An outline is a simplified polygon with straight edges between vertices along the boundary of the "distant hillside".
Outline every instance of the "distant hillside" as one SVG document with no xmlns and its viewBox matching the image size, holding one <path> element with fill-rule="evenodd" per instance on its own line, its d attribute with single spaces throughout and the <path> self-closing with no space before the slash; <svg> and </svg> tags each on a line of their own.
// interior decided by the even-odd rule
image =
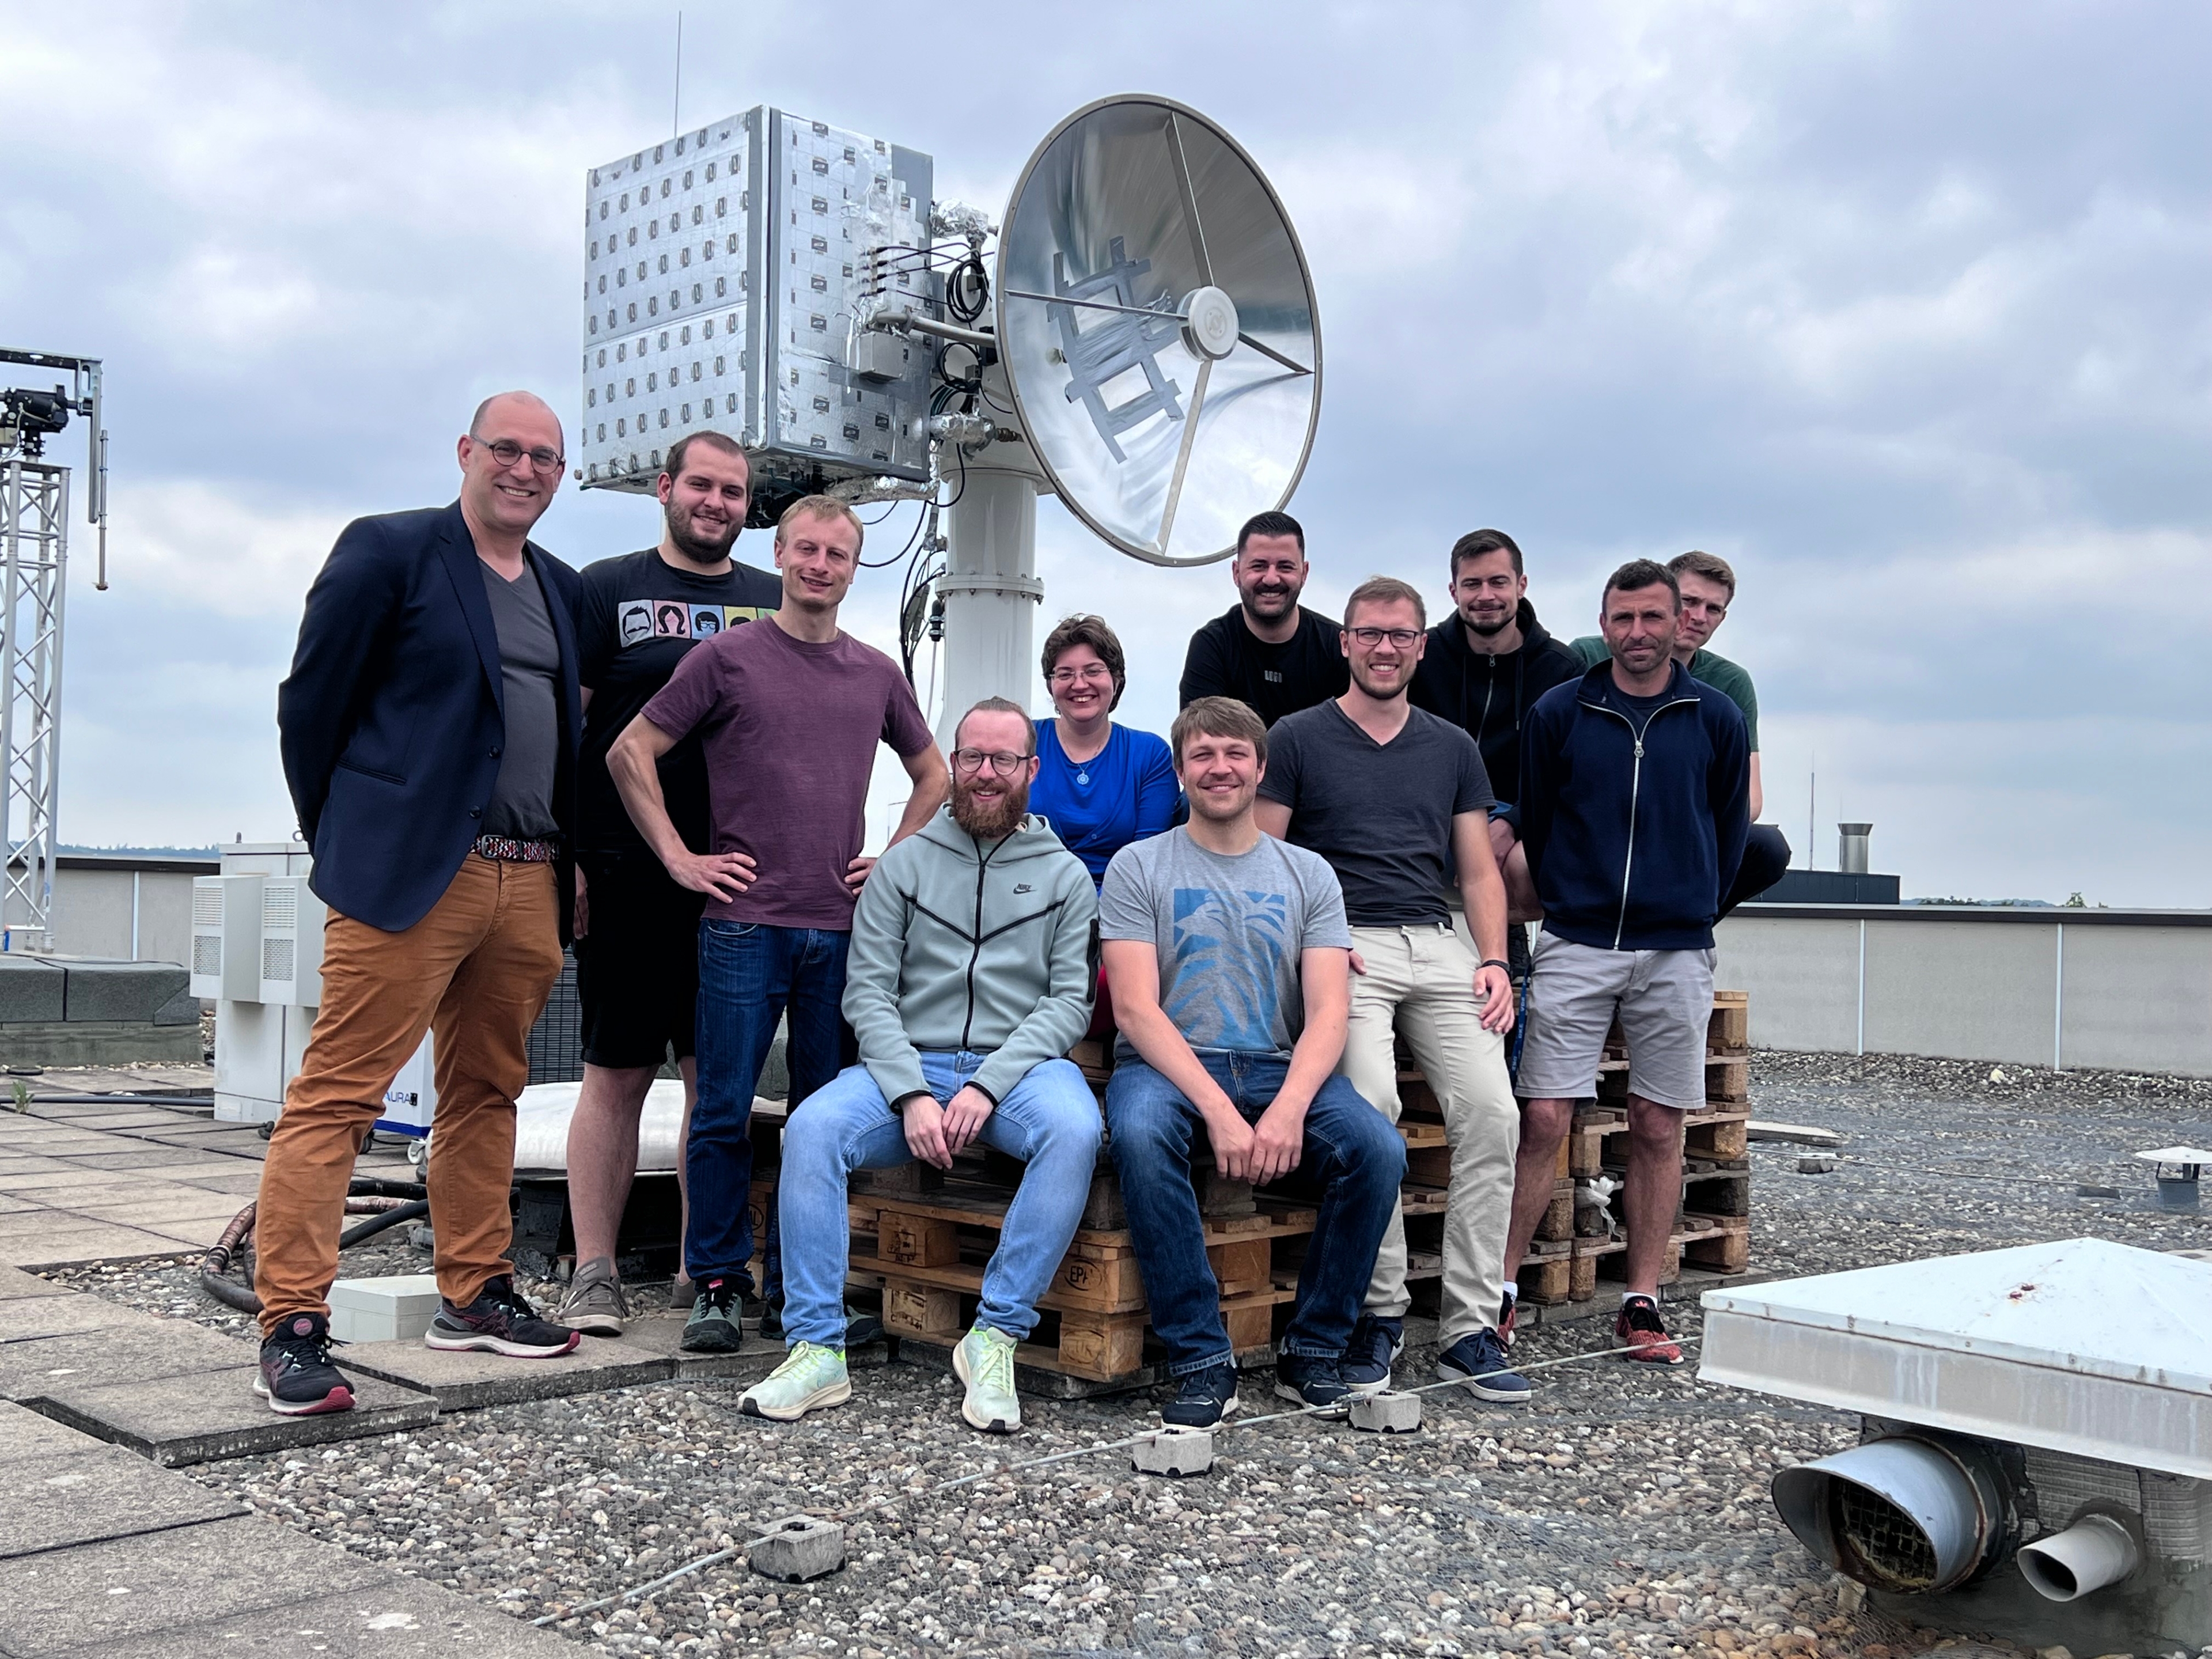
<svg viewBox="0 0 2212 1659">
<path fill-rule="evenodd" d="M 67 843 L 59 845 L 58 851 L 63 854 L 89 854 L 149 857 L 215 859 L 220 850 L 214 845 L 194 847 L 122 845 L 110 846 L 96 846 Z"/>
</svg>

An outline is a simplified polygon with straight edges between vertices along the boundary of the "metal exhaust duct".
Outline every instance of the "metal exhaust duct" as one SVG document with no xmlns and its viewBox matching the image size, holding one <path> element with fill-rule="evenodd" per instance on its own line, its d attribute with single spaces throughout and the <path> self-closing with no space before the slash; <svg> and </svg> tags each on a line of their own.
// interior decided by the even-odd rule
<svg viewBox="0 0 2212 1659">
<path fill-rule="evenodd" d="M 1875 1441 L 1778 1474 L 1771 1488 L 1779 1516 L 1806 1547 L 1832 1568 L 1872 1588 L 1905 1595 L 1946 1591 L 1972 1580 L 1998 1558 L 2008 1531 L 2006 1493 L 1992 1460 L 1972 1447 L 1936 1439 L 1901 1437 Z"/>
<path fill-rule="evenodd" d="M 1839 822 L 1837 825 L 1839 836 L 1838 871 L 1848 873 L 1867 873 L 1869 869 L 1869 838 L 1873 826 L 1871 823 Z"/>
<path fill-rule="evenodd" d="M 2134 1535 L 2121 1521 L 2111 1516 L 2094 1514 L 2083 1516 L 2068 1529 L 2023 1547 L 2015 1556 L 2016 1565 L 2030 1587 L 2051 1601 L 2069 1602 L 2132 1577 L 2142 1558 Z"/>
</svg>

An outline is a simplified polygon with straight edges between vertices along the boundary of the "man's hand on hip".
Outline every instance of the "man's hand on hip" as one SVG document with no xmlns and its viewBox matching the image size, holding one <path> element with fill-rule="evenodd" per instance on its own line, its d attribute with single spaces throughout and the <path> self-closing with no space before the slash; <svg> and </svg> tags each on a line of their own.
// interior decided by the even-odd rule
<svg viewBox="0 0 2212 1659">
<path fill-rule="evenodd" d="M 755 861 L 750 855 L 739 853 L 699 854 L 687 851 L 665 861 L 671 878 L 683 887 L 725 902 L 736 898 L 751 885 L 756 873 Z"/>
<path fill-rule="evenodd" d="M 962 1087 L 949 1102 L 944 1114 L 944 1138 L 948 1154 L 956 1155 L 975 1139 L 994 1108 L 988 1096 L 971 1084 Z"/>
</svg>

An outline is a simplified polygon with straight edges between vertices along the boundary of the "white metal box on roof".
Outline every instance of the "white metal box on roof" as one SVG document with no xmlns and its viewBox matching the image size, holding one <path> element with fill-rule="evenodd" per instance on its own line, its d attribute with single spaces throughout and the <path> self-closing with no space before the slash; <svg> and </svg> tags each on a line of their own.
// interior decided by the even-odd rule
<svg viewBox="0 0 2212 1659">
<path fill-rule="evenodd" d="M 1700 1378 L 1863 1413 L 2179 1475 L 2212 1479 L 2212 1263 L 2086 1237 L 1708 1292 Z"/>
<path fill-rule="evenodd" d="M 856 305 L 866 289 L 866 250 L 884 246 L 918 251 L 927 245 L 933 179 L 930 156 L 763 106 L 686 131 L 591 169 L 586 184 L 584 389 L 576 473 L 585 485 L 650 491 L 669 446 L 691 431 L 718 429 L 755 451 L 757 469 L 811 487 L 828 478 L 880 475 L 927 480 L 931 355 L 920 349 L 866 376 L 846 366 Z M 934 279 L 912 258 L 887 279 L 923 297 Z"/>
</svg>

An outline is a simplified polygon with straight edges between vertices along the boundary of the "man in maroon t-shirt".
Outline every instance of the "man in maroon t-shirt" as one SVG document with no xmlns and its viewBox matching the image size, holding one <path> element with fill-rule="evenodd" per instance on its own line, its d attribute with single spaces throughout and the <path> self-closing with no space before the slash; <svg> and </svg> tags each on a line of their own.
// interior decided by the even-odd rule
<svg viewBox="0 0 2212 1659">
<path fill-rule="evenodd" d="M 750 1109 L 777 1021 L 788 1014 L 787 1058 L 794 1105 L 829 1082 L 851 1055 L 841 1011 L 854 904 L 874 860 L 860 856 L 866 793 L 879 740 L 898 752 L 914 787 L 892 842 L 921 830 L 947 797 L 948 769 L 901 670 L 886 656 L 838 630 L 838 608 L 858 569 L 862 526 L 844 502 L 819 495 L 794 502 L 778 522 L 774 559 L 783 585 L 781 608 L 760 623 L 726 631 L 696 647 L 609 750 L 609 766 L 630 816 L 674 881 L 707 896 L 700 931 L 697 1095 L 685 1158 L 690 1209 L 684 1241 L 685 1269 L 698 1291 L 681 1344 L 692 1352 L 732 1352 L 740 1345 L 739 1297 L 751 1291 Z M 712 851 L 692 853 L 669 819 L 659 787 L 658 758 L 692 731 L 698 730 L 708 777 Z"/>
</svg>

